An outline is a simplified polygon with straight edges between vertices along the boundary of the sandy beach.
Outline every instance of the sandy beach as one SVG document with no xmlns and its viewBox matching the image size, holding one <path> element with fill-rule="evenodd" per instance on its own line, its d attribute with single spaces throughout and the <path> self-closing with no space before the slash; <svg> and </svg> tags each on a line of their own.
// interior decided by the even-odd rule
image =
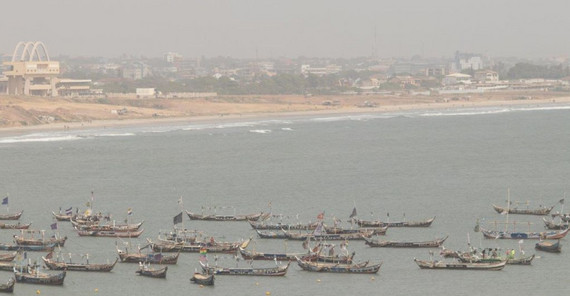
<svg viewBox="0 0 570 296">
<path fill-rule="evenodd" d="M 286 95 L 274 96 L 223 96 L 207 99 L 164 99 L 108 98 L 103 99 L 85 98 L 56 98 L 0 96 L 0 135 L 4 136 L 25 134 L 40 131 L 54 131 L 141 125 L 148 126 L 168 125 L 185 122 L 206 123 L 269 119 L 302 116 L 321 116 L 337 114 L 387 113 L 417 110 L 440 110 L 464 108 L 478 108 L 522 105 L 541 106 L 570 104 L 570 97 L 558 93 L 536 92 L 504 92 L 498 93 L 479 94 L 459 97 L 427 96 L 403 96 L 385 95 L 363 96 L 318 96 L 310 97 Z"/>
</svg>

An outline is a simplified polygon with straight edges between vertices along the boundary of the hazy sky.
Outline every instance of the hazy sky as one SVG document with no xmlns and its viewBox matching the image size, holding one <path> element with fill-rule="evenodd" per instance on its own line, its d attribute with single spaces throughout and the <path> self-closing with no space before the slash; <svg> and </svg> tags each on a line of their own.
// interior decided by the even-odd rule
<svg viewBox="0 0 570 296">
<path fill-rule="evenodd" d="M 124 53 L 157 57 L 168 51 L 178 52 L 187 57 L 208 56 L 256 57 L 256 49 L 260 58 L 281 56 L 294 57 L 302 55 L 312 57 L 354 57 L 371 55 L 376 31 L 377 55 L 383 57 L 409 57 L 415 54 L 433 57 L 450 56 L 457 50 L 496 56 L 542 57 L 570 55 L 570 0 L 525 1 L 495 0 L 464 1 L 460 0 L 396 0 L 392 1 L 372 0 L 351 1 L 323 0 L 223 0 L 16 0 L 1 0 L 0 5 L 0 52 L 11 54 L 18 41 L 45 41 L 51 56 L 59 54 L 114 57 Z"/>
</svg>

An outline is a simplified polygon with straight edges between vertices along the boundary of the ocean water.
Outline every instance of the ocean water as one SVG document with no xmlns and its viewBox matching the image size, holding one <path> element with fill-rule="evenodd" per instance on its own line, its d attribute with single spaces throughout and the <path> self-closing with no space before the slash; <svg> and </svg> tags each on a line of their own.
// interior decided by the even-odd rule
<svg viewBox="0 0 570 296">
<path fill-rule="evenodd" d="M 58 223 L 59 232 L 70 237 L 61 253 L 81 262 L 81 254 L 89 253 L 90 262 L 112 261 L 116 256 L 116 247 L 124 244 L 145 245 L 147 238 L 156 239 L 158 232 L 172 230 L 172 218 L 182 210 L 177 201 L 182 197 L 184 208 L 191 211 L 227 214 L 267 211 L 283 215 L 283 222 L 313 222 L 321 211 L 329 223 L 335 218 L 345 221 L 355 205 L 361 219 L 419 220 L 437 216 L 431 227 L 418 229 L 393 228 L 381 239 L 422 241 L 449 235 L 444 247 L 451 249 L 466 249 L 468 240 L 476 246 L 520 249 L 516 240 L 487 240 L 473 230 L 477 219 L 490 228 L 494 221 L 504 222 L 505 217 L 494 212 L 490 204 L 505 205 L 508 191 L 511 199 L 534 207 L 556 205 L 555 211 L 562 210 L 559 201 L 570 191 L 570 106 L 559 105 L 537 106 L 525 106 L 355 115 L 299 116 L 276 120 L 255 120 L 218 123 L 180 123 L 168 126 L 145 126 L 39 133 L 0 138 L 0 193 L 9 195 L 9 211 L 25 210 L 21 222 L 32 222 L 35 229 L 48 229 L 53 220 L 50 212 L 74 206 L 84 209 L 94 191 L 94 211 L 111 214 L 120 222 L 127 217 L 127 209 L 133 209 L 132 222 L 144 220 L 144 233 L 139 239 L 79 238 L 68 223 Z M 361 241 L 349 241 L 348 250 L 356 252 L 356 261 L 384 262 L 378 275 L 326 274 L 304 272 L 293 262 L 285 278 L 217 276 L 215 287 L 201 288 L 188 280 L 198 267 L 198 254 L 182 254 L 177 265 L 170 266 L 166 280 L 135 276 L 136 264 L 118 264 L 111 273 L 68 272 L 63 288 L 17 284 L 15 295 L 31 295 L 39 289 L 42 295 L 177 295 L 183 293 L 193 295 L 318 295 L 388 294 L 393 295 L 514 295 L 553 294 L 567 292 L 568 239 L 562 239 L 563 254 L 551 254 L 533 250 L 535 241 L 523 241 L 520 247 L 528 254 L 538 254 L 532 266 L 509 266 L 497 272 L 419 270 L 412 258 L 429 259 L 429 249 L 399 249 L 369 248 Z M 259 240 L 246 222 L 211 222 L 189 221 L 185 215 L 183 226 L 226 241 L 255 238 L 250 247 L 262 252 L 302 252 L 301 241 Z M 541 218 L 509 215 L 509 221 L 517 221 L 517 230 L 544 230 Z M 251 263 L 221 254 L 216 261 L 223 266 L 247 266 Z M 0 229 L 0 243 L 11 243 L 13 231 Z M 27 252 L 29 259 L 40 262 L 43 253 Z M 0 282 L 12 276 L 10 272 L 0 271 Z M 254 262 L 253 266 L 272 266 L 274 262 Z"/>
</svg>

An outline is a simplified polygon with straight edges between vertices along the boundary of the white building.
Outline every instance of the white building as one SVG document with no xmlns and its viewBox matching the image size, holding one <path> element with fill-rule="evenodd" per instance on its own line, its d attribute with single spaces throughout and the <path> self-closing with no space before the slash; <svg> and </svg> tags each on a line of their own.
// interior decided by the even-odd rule
<svg viewBox="0 0 570 296">
<path fill-rule="evenodd" d="M 497 82 L 499 81 L 499 77 L 497 72 L 489 70 L 482 70 L 484 71 L 479 71 L 475 72 L 474 76 L 475 80 L 482 82 Z"/>
<path fill-rule="evenodd" d="M 445 85 L 466 84 L 471 84 L 471 75 L 459 73 L 454 73 L 445 76 L 442 81 L 442 84 Z"/>
<path fill-rule="evenodd" d="M 301 73 L 304 75 L 312 74 L 322 76 L 322 75 L 326 75 L 338 73 L 342 70 L 342 67 L 334 64 L 328 65 L 324 67 L 312 67 L 311 65 L 305 64 L 301 66 Z"/>
<path fill-rule="evenodd" d="M 137 98 L 149 98 L 154 97 L 156 96 L 156 92 L 155 88 L 136 88 L 136 94 Z"/>
<path fill-rule="evenodd" d="M 164 54 L 164 60 L 168 63 L 174 63 L 182 61 L 183 59 L 182 55 L 174 52 L 168 52 Z"/>
</svg>

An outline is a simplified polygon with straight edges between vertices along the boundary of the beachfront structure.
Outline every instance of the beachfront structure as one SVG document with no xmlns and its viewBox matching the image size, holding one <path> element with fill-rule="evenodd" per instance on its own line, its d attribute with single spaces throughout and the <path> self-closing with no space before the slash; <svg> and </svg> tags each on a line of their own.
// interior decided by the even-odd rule
<svg viewBox="0 0 570 296">
<path fill-rule="evenodd" d="M 136 97 L 139 98 L 151 98 L 156 97 L 156 95 L 157 93 L 155 88 L 136 88 Z"/>
<path fill-rule="evenodd" d="M 497 82 L 499 81 L 499 77 L 497 72 L 489 70 L 481 70 L 483 71 L 478 71 L 474 73 L 474 76 L 475 80 L 482 82 Z"/>
<path fill-rule="evenodd" d="M 4 77 L 0 79 L 0 93 L 12 95 L 53 96 L 69 96 L 90 94 L 91 80 L 60 79 L 57 77 L 60 73 L 60 66 L 58 61 L 51 61 L 46 46 L 40 41 L 34 42 L 19 42 L 16 46 L 10 61 L 4 62 Z"/>
<path fill-rule="evenodd" d="M 91 89 L 92 79 L 56 79 L 56 88 L 58 96 L 73 96 L 90 95 L 95 92 Z"/>
<path fill-rule="evenodd" d="M 444 85 L 466 84 L 471 84 L 471 75 L 459 73 L 453 73 L 448 75 L 447 75 L 443 78 L 442 83 Z"/>
<path fill-rule="evenodd" d="M 19 42 L 14 50 L 11 61 L 3 63 L 6 68 L 4 75 L 8 78 L 6 89 L 6 94 L 17 95 L 29 95 L 52 96 L 57 95 L 56 86 L 56 79 L 60 72 L 59 62 L 50 60 L 49 55 L 45 46 L 40 40 L 35 42 Z"/>
</svg>

